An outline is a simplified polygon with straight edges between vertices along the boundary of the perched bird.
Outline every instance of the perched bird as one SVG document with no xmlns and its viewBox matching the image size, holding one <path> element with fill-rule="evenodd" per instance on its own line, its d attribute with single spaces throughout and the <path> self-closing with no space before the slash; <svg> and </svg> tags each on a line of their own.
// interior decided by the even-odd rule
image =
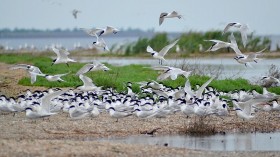
<svg viewBox="0 0 280 157">
<path fill-rule="evenodd" d="M 26 113 L 26 117 L 30 119 L 34 119 L 48 117 L 52 115 L 56 114 L 58 113 L 52 113 L 51 110 L 50 111 L 52 101 L 51 100 L 60 95 L 66 92 L 64 91 L 55 91 L 55 92 L 45 95 L 42 97 L 40 102 L 35 109 L 30 107 L 28 107 L 25 109 Z M 36 101 L 35 103 L 37 103 Z"/>
<path fill-rule="evenodd" d="M 115 34 L 120 31 L 118 30 L 120 29 L 115 28 L 111 26 L 106 26 L 106 27 L 100 30 L 97 34 L 99 36 L 103 35 L 112 34 L 112 33 Z"/>
<path fill-rule="evenodd" d="M 77 14 L 82 12 L 76 9 L 75 9 L 73 10 L 72 11 L 72 15 L 73 15 L 76 20 L 77 18 Z"/>
<path fill-rule="evenodd" d="M 54 64 L 65 63 L 66 63 L 69 68 L 68 62 L 77 62 L 74 60 L 69 58 L 68 56 L 70 53 L 64 49 L 58 49 L 54 47 L 52 47 L 52 50 L 56 53 L 57 57 L 57 58 L 53 60 L 52 65 Z"/>
<path fill-rule="evenodd" d="M 90 112 L 83 108 L 79 108 L 74 106 L 75 105 L 71 105 L 69 108 L 69 116 L 71 119 L 72 120 L 78 120 L 83 119 L 89 117 L 90 117 Z"/>
<path fill-rule="evenodd" d="M 76 72 L 77 77 L 78 76 L 82 74 L 84 74 L 91 71 L 97 71 L 101 70 L 106 71 L 110 70 L 108 67 L 101 63 L 97 61 L 93 61 L 93 63 L 90 63 L 86 64 L 80 69 Z"/>
<path fill-rule="evenodd" d="M 280 84 L 280 83 L 279 79 L 276 78 L 272 76 L 264 76 L 260 79 L 263 81 L 267 84 L 274 86 L 279 86 Z"/>
<path fill-rule="evenodd" d="M 178 39 L 176 40 L 172 43 L 166 46 L 161 50 L 158 52 L 154 51 L 148 44 L 146 51 L 147 49 L 147 52 L 151 53 L 151 54 L 154 58 L 159 59 L 159 63 L 162 64 L 162 60 L 165 60 L 164 57 L 169 50 L 170 49 L 180 40 Z"/>
<path fill-rule="evenodd" d="M 35 83 L 36 81 L 37 75 L 39 74 L 43 74 L 39 68 L 35 66 L 26 64 L 19 64 L 15 65 L 9 68 L 12 70 L 19 69 L 23 69 L 27 71 L 28 72 L 29 72 L 31 79 L 31 84 Z"/>
<path fill-rule="evenodd" d="M 182 15 L 179 15 L 176 11 L 172 11 L 174 12 L 168 13 L 164 12 L 160 14 L 159 20 L 159 24 L 160 26 L 163 22 L 165 18 L 173 18 L 177 17 L 177 18 L 181 19 Z"/>
<path fill-rule="evenodd" d="M 238 28 L 239 32 L 240 31 L 243 44 L 244 47 L 246 47 L 247 39 L 247 33 L 249 29 L 248 25 L 247 24 L 243 24 L 234 22 L 232 23 L 228 23 L 226 27 L 224 28 L 223 33 L 224 34 L 226 32 L 232 27 Z"/>
<path fill-rule="evenodd" d="M 124 112 L 115 110 L 115 108 L 114 107 L 110 107 L 108 110 L 110 115 L 112 118 L 116 118 L 118 123 L 118 119 L 121 118 L 127 117 L 132 115 L 132 113 L 128 112 Z"/>
<path fill-rule="evenodd" d="M 190 75 L 192 71 L 187 71 L 189 72 L 182 70 L 183 69 L 167 66 L 160 66 L 158 67 L 152 67 L 152 69 L 157 70 L 163 71 L 157 78 L 158 81 L 161 81 L 167 79 L 169 76 L 172 80 L 176 80 L 178 76 L 179 75 L 183 75 L 186 79 Z"/>
</svg>

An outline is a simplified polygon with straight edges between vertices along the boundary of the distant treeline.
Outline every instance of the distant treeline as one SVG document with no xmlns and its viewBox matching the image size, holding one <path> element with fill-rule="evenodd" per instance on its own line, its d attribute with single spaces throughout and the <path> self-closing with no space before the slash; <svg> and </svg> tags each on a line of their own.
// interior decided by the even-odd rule
<svg viewBox="0 0 280 157">
<path fill-rule="evenodd" d="M 229 37 L 231 33 L 227 33 L 222 36 L 222 31 L 218 31 L 198 32 L 191 32 L 182 33 L 176 38 L 181 38 L 177 44 L 179 47 L 177 52 L 186 52 L 183 54 L 199 52 L 204 52 L 214 43 L 209 41 L 204 41 L 207 40 L 214 39 L 223 41 L 230 42 Z M 131 55 L 140 53 L 145 52 L 148 45 L 149 45 L 156 51 L 160 51 L 163 47 L 172 42 L 167 33 L 157 33 L 151 38 L 140 38 L 135 42 L 127 45 L 125 52 L 126 55 Z M 247 51 L 255 52 L 259 51 L 263 49 L 270 50 L 271 44 L 271 40 L 266 37 L 258 37 L 253 35 L 253 33 L 248 35 L 248 42 L 246 47 L 244 48 L 241 40 L 241 36 L 239 32 L 234 32 L 235 37 L 240 50 L 243 52 L 249 52 Z M 223 52 L 234 51 L 229 49 L 221 49 L 217 52 Z M 176 45 L 171 49 L 171 53 L 176 51 Z"/>
<path fill-rule="evenodd" d="M 5 29 L 0 29 L 0 38 L 21 38 L 44 37 L 89 37 L 84 31 L 79 28 L 69 29 L 59 29 L 61 28 L 55 29 L 51 29 L 53 30 L 48 29 L 44 30 L 38 29 L 22 29 L 16 28 L 12 30 L 7 28 Z M 127 28 L 129 29 L 122 29 L 118 32 L 118 36 L 123 36 L 121 37 L 128 36 L 132 36 L 147 37 L 151 37 L 155 34 L 153 29 L 152 29 L 145 31 L 144 31 L 140 29 L 133 29 Z"/>
</svg>

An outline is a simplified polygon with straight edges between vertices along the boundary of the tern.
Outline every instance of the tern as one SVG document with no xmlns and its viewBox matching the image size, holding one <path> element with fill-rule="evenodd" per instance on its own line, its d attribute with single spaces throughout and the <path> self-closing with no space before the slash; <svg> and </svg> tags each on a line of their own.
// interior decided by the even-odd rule
<svg viewBox="0 0 280 157">
<path fill-rule="evenodd" d="M 90 117 L 90 112 L 88 112 L 85 108 L 84 110 L 80 108 L 75 107 L 74 105 L 73 105 L 69 107 L 69 115 L 72 121 L 73 120 L 78 120 L 86 118 L 86 117 Z"/>
<path fill-rule="evenodd" d="M 66 92 L 64 91 L 57 91 L 50 94 L 48 94 L 42 97 L 38 107 L 37 106 L 35 111 L 34 109 L 29 107 L 25 109 L 26 111 L 26 117 L 30 119 L 34 119 L 47 117 L 53 115 L 57 113 L 52 113 L 50 110 L 51 102 L 52 104 L 51 100 L 60 95 Z"/>
<path fill-rule="evenodd" d="M 93 63 L 90 63 L 86 64 L 80 69 L 76 72 L 77 77 L 78 76 L 82 74 L 84 74 L 91 71 L 97 71 L 101 70 L 106 71 L 110 70 L 108 67 L 101 63 L 97 61 L 93 61 Z"/>
<path fill-rule="evenodd" d="M 115 28 L 111 26 L 106 26 L 106 27 L 102 29 L 98 32 L 98 36 L 110 34 L 113 34 L 111 33 L 115 34 L 120 31 L 118 30 L 120 29 Z"/>
<path fill-rule="evenodd" d="M 54 47 L 52 47 L 52 50 L 56 53 L 57 57 L 57 58 L 53 60 L 52 65 L 54 64 L 65 63 L 66 63 L 69 68 L 68 62 L 77 62 L 74 60 L 69 58 L 68 55 L 71 54 L 67 51 L 63 49 L 58 49 Z"/>
<path fill-rule="evenodd" d="M 270 84 L 276 86 L 280 85 L 280 83 L 279 79 L 276 78 L 272 76 L 264 76 L 260 79 L 263 80 L 265 83 Z"/>
<path fill-rule="evenodd" d="M 236 52 L 234 53 L 241 54 L 240 50 L 239 50 L 234 36 L 233 33 L 231 33 L 230 40 L 232 42 L 228 43 L 230 42 L 226 42 L 218 40 L 213 39 L 211 40 L 204 40 L 206 41 L 210 41 L 215 43 L 207 50 L 205 51 L 207 52 L 212 51 L 216 51 L 222 48 L 229 48 L 229 47 L 233 49 Z"/>
<path fill-rule="evenodd" d="M 77 18 L 77 14 L 82 12 L 76 9 L 75 8 L 72 12 L 72 14 L 76 20 Z"/>
<path fill-rule="evenodd" d="M 177 17 L 177 18 L 181 19 L 182 15 L 179 15 L 176 11 L 172 11 L 174 12 L 168 13 L 164 12 L 160 14 L 159 20 L 159 24 L 160 26 L 163 22 L 165 18 L 173 18 Z"/>
<path fill-rule="evenodd" d="M 226 32 L 232 27 L 238 28 L 239 32 L 240 31 L 243 44 L 244 47 L 246 47 L 247 39 L 247 33 L 249 29 L 248 25 L 247 24 L 243 24 L 234 22 L 232 23 L 228 23 L 226 27 L 224 28 L 223 33 L 224 34 Z"/>
<path fill-rule="evenodd" d="M 178 39 L 176 40 L 172 43 L 166 46 L 161 50 L 158 52 L 154 51 L 148 44 L 146 51 L 150 53 L 151 53 L 151 54 L 154 58 L 159 59 L 159 63 L 162 64 L 162 60 L 166 61 L 165 60 L 164 57 L 169 50 L 180 40 Z"/>
<path fill-rule="evenodd" d="M 56 81 L 60 82 L 64 82 L 66 81 L 61 78 L 62 77 L 69 74 L 70 72 L 67 73 L 61 74 L 52 75 L 46 74 L 37 74 L 38 76 L 42 76 L 46 78 L 48 81 L 52 82 Z M 36 75 L 35 73 L 34 75 Z M 33 72 L 32 73 L 33 75 Z"/>
<path fill-rule="evenodd" d="M 189 72 L 182 70 L 183 69 L 167 66 L 160 66 L 156 67 L 152 67 L 152 69 L 157 70 L 163 71 L 157 78 L 158 81 L 166 80 L 169 76 L 172 80 L 176 80 L 178 76 L 178 75 L 182 75 L 186 78 L 188 78 L 192 71 L 187 71 Z"/>
<path fill-rule="evenodd" d="M 127 112 L 116 111 L 114 107 L 109 107 L 111 108 L 108 108 L 109 113 L 112 118 L 116 118 L 117 120 L 118 123 L 118 119 L 121 118 L 127 117 L 133 115 L 131 113 Z"/>
<path fill-rule="evenodd" d="M 79 74 L 79 78 L 82 80 L 83 84 L 82 86 L 78 86 L 77 89 L 84 91 L 94 91 L 98 90 L 97 91 L 101 90 L 101 87 L 97 87 L 94 83 L 93 85 L 92 79 L 91 79 L 88 77 L 81 74 L 80 76 Z"/>
<path fill-rule="evenodd" d="M 39 68 L 35 66 L 26 64 L 19 64 L 15 65 L 10 68 L 11 70 L 20 69 L 24 69 L 28 72 L 29 72 L 31 79 L 31 84 L 35 83 L 36 81 L 37 75 L 39 74 L 43 74 Z"/>
<path fill-rule="evenodd" d="M 99 48 L 101 48 L 105 51 L 110 51 L 108 47 L 103 38 L 100 39 L 96 34 L 96 36 L 97 40 L 93 42 L 93 45 Z"/>
<path fill-rule="evenodd" d="M 238 55 L 234 58 L 238 63 L 243 64 L 247 67 L 247 65 L 251 67 L 252 67 L 250 63 L 250 62 L 254 62 L 257 63 L 259 59 L 260 61 L 261 59 L 256 57 L 260 56 L 258 55 L 262 55 L 262 53 L 266 48 L 258 52 L 248 54 L 250 55 L 240 54 Z"/>
</svg>

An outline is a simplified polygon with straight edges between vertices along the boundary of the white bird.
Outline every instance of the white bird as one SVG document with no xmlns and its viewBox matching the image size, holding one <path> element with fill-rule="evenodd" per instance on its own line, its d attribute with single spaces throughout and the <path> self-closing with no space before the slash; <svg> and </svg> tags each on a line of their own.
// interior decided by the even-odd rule
<svg viewBox="0 0 280 157">
<path fill-rule="evenodd" d="M 97 87 L 94 83 L 93 85 L 92 79 L 91 79 L 88 77 L 81 74 L 80 76 L 79 74 L 79 78 L 82 80 L 83 84 L 82 86 L 78 86 L 77 89 L 84 91 L 100 91 L 101 89 L 101 87 Z"/>
<path fill-rule="evenodd" d="M 118 122 L 118 119 L 121 118 L 127 117 L 133 115 L 129 112 L 116 111 L 114 107 L 110 107 L 108 110 L 110 115 L 112 118 L 116 118 Z"/>
<path fill-rule="evenodd" d="M 93 45 L 99 48 L 101 48 L 105 51 L 108 50 L 106 51 L 110 51 L 108 47 L 103 38 L 100 39 L 96 34 L 96 38 L 97 40 L 93 42 Z"/>
<path fill-rule="evenodd" d="M 251 67 L 250 62 L 254 62 L 257 63 L 259 59 L 260 60 L 263 60 L 259 58 L 256 58 L 260 55 L 262 55 L 262 53 L 266 48 L 258 52 L 253 53 L 253 52 L 248 55 L 242 54 L 237 55 L 234 59 L 239 63 L 242 64 L 244 64 L 246 67 L 247 65 Z"/>
<path fill-rule="evenodd" d="M 232 27 L 238 28 L 239 32 L 240 31 L 243 44 L 244 47 L 246 47 L 247 39 L 247 33 L 249 29 L 248 25 L 247 24 L 243 24 L 234 22 L 235 23 L 228 23 L 226 27 L 224 28 L 223 33 L 224 34 L 226 32 Z"/>
<path fill-rule="evenodd" d="M 53 60 L 52 65 L 54 64 L 65 63 L 66 63 L 69 68 L 68 62 L 77 62 L 74 60 L 69 58 L 68 56 L 70 53 L 64 49 L 61 49 L 55 48 L 53 45 L 52 50 L 56 53 L 57 57 L 57 58 Z"/>
<path fill-rule="evenodd" d="M 82 68 L 77 71 L 76 75 L 78 76 L 82 74 L 84 74 L 91 71 L 97 71 L 101 70 L 106 71 L 110 70 L 108 67 L 101 63 L 97 61 L 93 61 L 93 63 L 89 63 L 84 65 Z"/>
<path fill-rule="evenodd" d="M 158 52 L 154 51 L 148 44 L 146 51 L 150 53 L 151 53 L 151 54 L 154 58 L 159 59 L 160 64 L 162 64 L 162 60 L 165 60 L 164 57 L 169 50 L 170 49 L 180 40 L 178 39 L 176 40 L 172 43 L 166 46 L 161 50 Z"/>
<path fill-rule="evenodd" d="M 157 78 L 157 80 L 161 81 L 167 79 L 169 76 L 172 80 L 176 80 L 178 76 L 178 75 L 182 75 L 186 78 L 188 78 L 192 71 L 185 71 L 179 68 L 172 67 L 168 66 L 156 66 L 158 67 L 153 67 L 151 68 L 155 70 L 159 70 L 163 71 Z"/>
<path fill-rule="evenodd" d="M 72 11 L 72 15 L 73 15 L 76 20 L 77 18 L 77 14 L 82 12 L 76 9 L 75 9 L 73 10 Z"/>
<path fill-rule="evenodd" d="M 168 13 L 164 12 L 160 14 L 159 20 L 159 24 L 160 26 L 163 22 L 165 18 L 173 18 L 177 17 L 177 18 L 181 19 L 182 15 L 179 15 L 176 11 L 172 11 L 174 12 Z"/>
<path fill-rule="evenodd" d="M 265 83 L 277 86 L 280 85 L 280 83 L 279 79 L 276 78 L 272 76 L 264 76 L 260 79 L 263 80 Z"/>
<path fill-rule="evenodd" d="M 76 107 L 73 105 L 69 107 L 69 116 L 71 119 L 72 120 L 78 120 L 83 119 L 89 117 L 90 117 L 90 112 L 83 108 Z"/>
<path fill-rule="evenodd" d="M 236 108 L 235 110 L 238 117 L 244 120 L 249 120 L 255 117 L 256 116 L 254 116 L 250 114 L 248 114 L 241 109 L 240 108 Z"/>
<path fill-rule="evenodd" d="M 46 95 L 42 97 L 40 101 L 39 106 L 38 105 L 34 111 L 34 109 L 29 107 L 25 109 L 26 111 L 26 117 L 30 119 L 34 119 L 47 117 L 53 115 L 57 113 L 52 113 L 50 110 L 52 101 L 51 100 L 60 95 L 66 92 L 64 91 L 57 91 Z"/>
<path fill-rule="evenodd" d="M 277 101 L 278 100 L 273 100 L 272 103 L 272 110 L 279 111 L 280 111 L 280 106 Z"/>
<path fill-rule="evenodd" d="M 66 81 L 61 78 L 62 77 L 69 74 L 70 72 L 67 73 L 61 74 L 52 75 L 46 74 L 37 74 L 38 76 L 42 76 L 46 78 L 48 81 L 52 82 L 56 81 L 60 82 L 64 82 Z"/>
<path fill-rule="evenodd" d="M 35 83 L 36 81 L 37 75 L 39 74 L 43 74 L 39 68 L 35 66 L 26 64 L 18 64 L 13 66 L 9 69 L 13 70 L 18 69 L 23 69 L 27 71 L 28 72 L 29 72 L 31 79 L 31 84 Z"/>
<path fill-rule="evenodd" d="M 229 47 L 233 49 L 235 52 L 235 53 L 239 54 L 241 53 L 240 50 L 239 50 L 234 36 L 232 32 L 230 38 L 231 42 L 229 43 L 230 42 L 226 42 L 218 40 L 213 39 L 211 40 L 204 40 L 206 41 L 210 41 L 215 43 L 205 52 L 213 51 L 216 51 L 222 48 L 229 48 Z"/>
<path fill-rule="evenodd" d="M 102 30 L 98 32 L 98 36 L 110 34 L 113 34 L 111 33 L 115 34 L 120 31 L 118 30 L 120 29 L 115 28 L 111 26 L 106 26 L 106 27 L 102 29 Z"/>
</svg>

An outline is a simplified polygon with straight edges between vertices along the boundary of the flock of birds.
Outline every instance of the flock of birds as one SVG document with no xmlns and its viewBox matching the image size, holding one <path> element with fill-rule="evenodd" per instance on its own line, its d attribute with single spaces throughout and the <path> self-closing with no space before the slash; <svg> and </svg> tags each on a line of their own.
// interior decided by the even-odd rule
<svg viewBox="0 0 280 157">
<path fill-rule="evenodd" d="M 31 119 L 44 118 L 63 112 L 67 112 L 71 120 L 97 117 L 102 112 L 106 112 L 113 118 L 118 119 L 130 116 L 135 116 L 142 119 L 146 119 L 155 117 L 160 118 L 179 112 L 187 116 L 196 116 L 203 117 L 212 115 L 224 117 L 229 115 L 229 110 L 235 110 L 238 117 L 242 119 L 247 120 L 254 118 L 254 113 L 260 111 L 280 111 L 280 107 L 278 103 L 279 95 L 269 92 L 263 87 L 263 94 L 253 91 L 238 90 L 230 92 L 222 92 L 208 85 L 216 78 L 212 77 L 201 86 L 197 85 L 192 89 L 188 78 L 191 74 L 191 71 L 185 71 L 179 68 L 167 66 L 163 66 L 162 63 L 166 59 L 164 57 L 171 48 L 176 45 L 179 39 L 176 40 L 163 48 L 158 52 L 154 50 L 151 46 L 147 46 L 147 52 L 151 53 L 154 58 L 159 60 L 159 66 L 150 67 L 154 70 L 161 71 L 156 81 L 147 81 L 137 82 L 141 89 L 139 93 L 134 93 L 132 89 L 132 82 L 127 82 L 127 92 L 118 92 L 111 88 L 103 89 L 95 85 L 91 79 L 84 74 L 89 72 L 101 70 L 106 71 L 110 69 L 100 62 L 96 61 L 84 65 L 76 74 L 82 81 L 83 85 L 73 89 L 64 90 L 56 88 L 43 91 L 36 91 L 32 92 L 28 90 L 23 94 L 16 98 L 0 95 L 0 111 L 16 113 L 19 112 L 25 112 L 27 118 Z M 246 55 L 239 50 L 233 34 L 230 35 L 231 43 L 217 40 L 207 40 L 215 43 L 206 51 L 215 51 L 222 48 L 232 48 L 236 54 L 236 61 L 247 66 L 252 62 L 256 62 L 260 59 L 256 57 L 265 50 L 259 52 Z M 36 66 L 25 64 L 18 64 L 11 67 L 12 70 L 19 69 L 25 69 L 30 75 L 32 85 L 36 80 L 37 76 L 44 77 L 49 81 L 64 81 L 61 77 L 70 73 L 53 75 L 45 74 Z M 108 34 L 116 34 L 119 30 L 113 27 L 108 26 L 104 28 L 83 29 L 86 33 L 97 38 L 92 44 L 105 50 L 108 49 L 105 42 L 101 37 Z M 70 62 L 77 62 L 69 57 L 69 52 L 63 49 L 51 47 L 57 56 L 51 64 L 68 64 Z M 224 32 L 228 31 L 231 27 L 235 27 L 240 30 L 244 48 L 246 45 L 247 39 L 246 32 L 248 29 L 248 25 L 237 23 L 230 23 L 225 27 Z M 169 79 L 176 80 L 179 75 L 186 78 L 185 85 L 174 88 L 166 86 L 158 81 Z M 159 19 L 159 26 L 163 23 L 166 18 L 180 18 L 183 16 L 174 11 L 170 13 L 161 13 Z M 278 79 L 266 76 L 262 80 L 269 81 L 273 81 L 277 84 L 280 84 Z M 72 15 L 76 18 L 79 11 L 75 10 Z M 233 103 L 233 108 L 229 107 L 229 103 Z M 228 96 L 230 99 L 223 98 Z"/>
</svg>

